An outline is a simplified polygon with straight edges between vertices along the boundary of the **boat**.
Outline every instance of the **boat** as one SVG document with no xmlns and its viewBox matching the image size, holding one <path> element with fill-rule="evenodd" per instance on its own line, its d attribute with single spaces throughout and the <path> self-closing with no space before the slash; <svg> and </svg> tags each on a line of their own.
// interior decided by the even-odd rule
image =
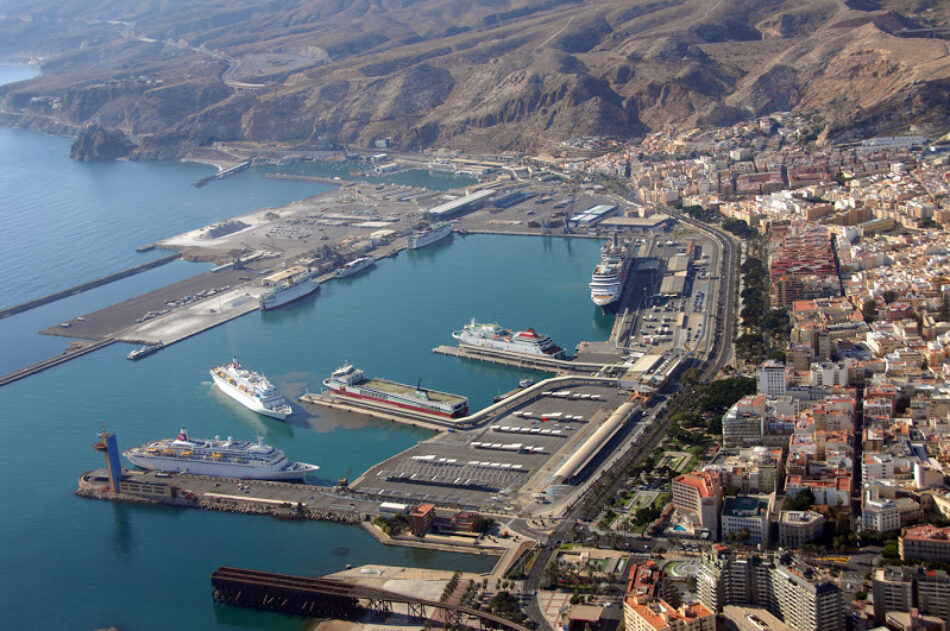
<svg viewBox="0 0 950 631">
<path fill-rule="evenodd" d="M 453 224 L 449 222 L 437 222 L 420 229 L 414 230 L 408 238 L 407 245 L 408 249 L 417 249 L 422 248 L 442 240 L 450 236 L 453 230 Z"/>
<path fill-rule="evenodd" d="M 320 283 L 314 278 L 312 273 L 308 268 L 296 266 L 269 276 L 263 280 L 263 286 L 268 288 L 259 299 L 259 306 L 264 310 L 276 308 L 311 294 L 320 289 Z"/>
<path fill-rule="evenodd" d="M 226 394 L 254 412 L 277 419 L 283 420 L 292 413 L 292 409 L 287 398 L 262 375 L 244 368 L 239 364 L 236 358 L 232 358 L 232 362 L 211 369 L 210 373 L 216 385 Z"/>
<path fill-rule="evenodd" d="M 335 276 L 338 278 L 344 278 L 355 274 L 375 264 L 375 259 L 371 257 L 361 257 L 346 263 L 335 271 Z"/>
<path fill-rule="evenodd" d="M 455 418 L 468 415 L 468 398 L 461 396 L 442 392 L 421 387 L 402 384 L 384 379 L 368 378 L 363 371 L 349 364 L 345 364 L 323 381 L 323 385 L 337 394 L 370 401 L 381 404 L 451 418 Z"/>
<path fill-rule="evenodd" d="M 184 473 L 244 479 L 269 480 L 304 480 L 308 474 L 320 468 L 315 465 L 290 461 L 283 451 L 263 443 L 260 435 L 255 442 L 234 440 L 231 436 L 226 439 L 203 440 L 191 438 L 187 429 L 183 426 L 175 439 L 162 439 L 126 450 L 123 454 L 130 462 L 143 469 L 169 473 Z"/>
<path fill-rule="evenodd" d="M 153 345 L 144 345 L 132 351 L 127 355 L 127 359 L 132 360 L 137 360 L 152 354 L 156 352 L 164 346 L 161 342 Z"/>
<path fill-rule="evenodd" d="M 627 253 L 627 243 L 620 243 L 616 236 L 613 240 L 606 242 L 601 250 L 602 256 L 600 263 L 594 269 L 590 283 L 591 299 L 595 304 L 603 308 L 607 308 L 620 300 L 631 260 Z"/>
<path fill-rule="evenodd" d="M 467 346 L 492 349 L 512 353 L 535 356 L 545 356 L 557 359 L 566 359 L 567 355 L 563 348 L 556 345 L 550 336 L 536 332 L 532 327 L 522 331 L 512 332 L 495 323 L 479 323 L 473 318 L 470 323 L 464 326 L 462 330 L 453 331 L 452 337 L 459 341 L 461 346 Z"/>
</svg>

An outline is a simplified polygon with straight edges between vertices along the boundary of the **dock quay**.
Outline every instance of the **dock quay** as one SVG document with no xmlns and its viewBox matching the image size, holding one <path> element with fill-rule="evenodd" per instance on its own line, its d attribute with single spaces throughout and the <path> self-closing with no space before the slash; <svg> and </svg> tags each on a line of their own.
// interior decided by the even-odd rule
<svg viewBox="0 0 950 631">
<path fill-rule="evenodd" d="M 277 173 L 266 173 L 263 177 L 267 179 L 284 180 L 312 182 L 331 184 L 340 186 L 348 183 L 352 183 L 352 180 L 335 179 L 330 177 L 302 175 Z"/>
<path fill-rule="evenodd" d="M 131 267 L 121 271 L 79 284 L 63 290 L 0 310 L 0 319 L 26 311 L 56 301 L 60 299 L 78 294 L 86 291 L 163 265 L 181 258 L 181 253 L 175 253 L 170 255 Z"/>
<path fill-rule="evenodd" d="M 229 168 L 218 172 L 210 176 L 198 180 L 191 184 L 195 187 L 201 187 L 215 180 L 223 179 L 231 175 L 233 175 L 250 167 L 253 161 L 251 160 L 247 160 Z"/>
<path fill-rule="evenodd" d="M 0 387 L 50 368 L 70 360 L 100 349 L 110 345 L 116 341 L 113 337 L 87 343 L 75 344 L 62 353 L 4 375 L 0 376 Z"/>
<path fill-rule="evenodd" d="M 553 373 L 583 373 L 587 374 L 599 371 L 614 365 L 614 363 L 598 363 L 582 361 L 575 359 L 561 360 L 543 356 L 532 356 L 491 349 L 478 349 L 471 347 L 456 347 L 444 345 L 432 349 L 433 353 L 462 358 L 507 365 Z"/>
<path fill-rule="evenodd" d="M 160 474 L 153 471 L 125 471 L 117 493 L 109 491 L 108 471 L 103 468 L 82 473 L 76 494 L 82 497 L 122 502 L 158 504 L 187 508 L 195 508 L 228 512 L 269 515 L 284 519 L 329 521 L 338 523 L 357 524 L 378 513 L 378 502 L 355 497 L 335 494 L 327 487 L 295 483 L 257 480 L 246 480 L 188 474 Z"/>
</svg>

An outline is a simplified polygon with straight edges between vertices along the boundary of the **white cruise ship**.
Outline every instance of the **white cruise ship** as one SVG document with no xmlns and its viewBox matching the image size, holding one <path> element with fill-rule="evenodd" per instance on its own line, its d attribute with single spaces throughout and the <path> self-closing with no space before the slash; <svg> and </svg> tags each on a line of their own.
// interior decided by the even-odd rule
<svg viewBox="0 0 950 631">
<path fill-rule="evenodd" d="M 261 309 L 266 310 L 276 308 L 303 297 L 311 294 L 320 289 L 320 283 L 314 279 L 310 270 L 304 267 L 297 266 L 274 274 L 265 278 L 262 284 L 269 289 L 260 297 L 259 302 Z"/>
<path fill-rule="evenodd" d="M 375 259 L 371 257 L 361 257 L 348 262 L 336 270 L 335 273 L 336 278 L 344 278 L 355 274 L 375 264 Z"/>
<path fill-rule="evenodd" d="M 177 438 L 157 440 L 125 451 L 123 455 L 131 462 L 142 469 L 176 473 L 186 473 L 244 479 L 275 480 L 303 480 L 310 472 L 318 470 L 319 466 L 289 461 L 284 452 L 262 442 L 260 436 L 256 442 L 234 440 L 230 437 L 225 440 L 202 440 L 190 438 L 187 428 L 181 428 Z"/>
<path fill-rule="evenodd" d="M 462 345 L 486 348 L 508 352 L 530 355 L 551 357 L 557 359 L 566 359 L 566 352 L 554 343 L 550 336 L 538 333 L 532 328 L 514 333 L 494 323 L 479 323 L 473 318 L 470 323 L 464 326 L 462 330 L 453 331 L 452 336 Z"/>
<path fill-rule="evenodd" d="M 264 377 L 257 373 L 243 368 L 233 357 L 231 363 L 213 368 L 210 372 L 215 384 L 226 394 L 253 411 L 274 418 L 283 420 L 292 413 L 292 409 L 287 398 Z"/>
<path fill-rule="evenodd" d="M 422 248 L 442 240 L 450 236 L 453 231 L 453 225 L 448 222 L 438 222 L 429 225 L 425 228 L 414 230 L 407 240 L 407 247 L 410 249 L 417 249 Z"/>
<path fill-rule="evenodd" d="M 620 243 L 616 239 L 606 242 L 602 249 L 602 258 L 600 262 L 595 268 L 589 285 L 591 292 L 591 300 L 597 305 L 605 308 L 619 301 L 631 260 L 627 255 L 627 243 Z"/>
</svg>

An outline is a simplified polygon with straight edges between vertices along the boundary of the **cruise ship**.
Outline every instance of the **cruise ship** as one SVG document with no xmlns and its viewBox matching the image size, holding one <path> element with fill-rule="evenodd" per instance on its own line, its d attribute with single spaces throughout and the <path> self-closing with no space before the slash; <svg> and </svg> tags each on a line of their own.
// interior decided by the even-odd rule
<svg viewBox="0 0 950 631">
<path fill-rule="evenodd" d="M 407 240 L 407 247 L 410 249 L 417 249 L 422 248 L 442 240 L 450 236 L 453 230 L 453 225 L 448 222 L 438 222 L 429 225 L 425 228 L 414 230 Z"/>
<path fill-rule="evenodd" d="M 320 289 L 320 283 L 316 281 L 308 268 L 296 266 L 269 276 L 263 280 L 263 286 L 269 289 L 260 297 L 259 302 L 261 309 L 266 310 L 276 308 L 311 294 Z"/>
<path fill-rule="evenodd" d="M 566 352 L 560 347 L 556 345 L 550 336 L 538 333 L 532 328 L 513 333 L 497 324 L 493 323 L 479 323 L 473 318 L 470 323 L 464 326 L 462 330 L 453 331 L 452 337 L 459 341 L 460 345 L 486 348 L 525 355 L 546 356 L 558 359 L 566 359 Z"/>
<path fill-rule="evenodd" d="M 283 420 L 292 413 L 292 409 L 287 398 L 263 376 L 257 373 L 243 368 L 236 359 L 232 357 L 232 362 L 211 369 L 210 373 L 216 385 L 226 394 L 253 411 L 276 419 Z"/>
<path fill-rule="evenodd" d="M 468 413 L 468 398 L 461 396 L 432 390 L 416 386 L 406 385 L 383 379 L 368 378 L 362 370 L 357 369 L 351 365 L 346 364 L 333 372 L 330 377 L 323 381 L 323 385 L 338 394 L 401 408 L 452 418 L 464 416 Z"/>
<path fill-rule="evenodd" d="M 335 271 L 335 276 L 338 278 L 344 278 L 355 274 L 375 264 L 375 259 L 371 257 L 361 257 L 346 263 Z"/>
<path fill-rule="evenodd" d="M 289 461 L 284 452 L 262 442 L 260 436 L 256 442 L 234 440 L 230 437 L 225 440 L 203 440 L 190 438 L 187 428 L 181 428 L 177 438 L 159 440 L 126 450 L 123 454 L 130 462 L 143 469 L 174 473 L 186 473 L 244 479 L 273 480 L 303 480 L 311 472 L 318 470 L 319 466 Z"/>
<path fill-rule="evenodd" d="M 627 255 L 627 244 L 619 242 L 616 237 L 611 241 L 606 242 L 602 248 L 602 259 L 593 272 L 591 281 L 589 285 L 591 292 L 591 300 L 597 305 L 606 309 L 618 302 L 621 296 L 631 260 Z"/>
</svg>

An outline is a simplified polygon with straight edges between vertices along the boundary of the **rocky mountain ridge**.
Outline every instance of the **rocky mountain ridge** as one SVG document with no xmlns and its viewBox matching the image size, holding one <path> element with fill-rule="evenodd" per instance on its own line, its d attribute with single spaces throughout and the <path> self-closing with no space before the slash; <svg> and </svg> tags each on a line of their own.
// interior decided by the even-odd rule
<svg viewBox="0 0 950 631">
<path fill-rule="evenodd" d="M 799 110 L 825 121 L 833 135 L 852 137 L 924 127 L 944 132 L 949 113 L 950 47 L 945 39 L 950 9 L 935 0 L 631 0 L 484 0 L 465 4 L 442 0 L 231 0 L 207 0 L 199 5 L 105 1 L 92 8 L 43 1 L 11 5 L 0 21 L 0 55 L 42 56 L 43 77 L 0 88 L 0 110 L 6 121 L 63 130 L 95 125 L 95 133 L 86 134 L 81 156 L 96 157 L 97 147 L 117 149 L 102 133 L 129 140 L 128 156 L 143 158 L 180 157 L 190 149 L 219 140 L 288 141 L 306 145 L 320 138 L 365 147 L 378 137 L 390 137 L 399 149 L 435 146 L 499 150 L 538 150 L 584 134 L 632 139 L 665 126 L 723 125 L 778 110 Z"/>
</svg>

